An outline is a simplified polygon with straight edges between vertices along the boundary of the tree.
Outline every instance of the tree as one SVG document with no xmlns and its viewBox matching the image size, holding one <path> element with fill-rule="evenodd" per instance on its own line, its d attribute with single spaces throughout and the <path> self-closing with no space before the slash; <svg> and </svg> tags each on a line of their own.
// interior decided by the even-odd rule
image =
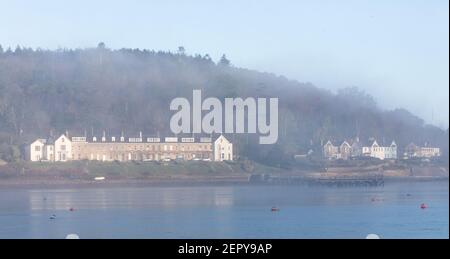
<svg viewBox="0 0 450 259">
<path fill-rule="evenodd" d="M 15 145 L 11 145 L 4 143 L 0 145 L 0 159 L 7 162 L 16 162 L 20 160 L 20 149 Z"/>
<path fill-rule="evenodd" d="M 2 160 L 14 161 L 18 153 L 11 145 L 18 147 L 37 138 L 46 136 L 51 129 L 61 133 L 68 129 L 81 136 L 85 129 L 106 129 L 116 136 L 123 130 L 129 135 L 141 130 L 149 134 L 171 135 L 168 120 L 168 106 L 174 95 L 190 97 L 192 89 L 201 86 L 206 96 L 213 96 L 221 99 L 229 97 L 279 97 L 279 139 L 276 150 L 272 145 L 259 145 L 257 134 L 252 137 L 235 137 L 240 156 L 269 165 L 278 166 L 292 163 L 293 155 L 306 153 L 311 147 L 319 155 L 322 145 L 329 139 L 341 140 L 359 136 L 363 142 L 370 136 L 388 140 L 395 139 L 400 148 L 412 141 L 427 142 L 441 148 L 448 159 L 448 132 L 436 127 L 426 127 L 423 121 L 405 110 L 388 111 L 377 108 L 372 97 L 356 88 L 344 89 L 337 94 L 318 88 L 311 84 L 298 82 L 266 73 L 237 68 L 228 69 L 230 62 L 224 54 L 220 60 L 213 62 L 209 55 L 180 55 L 164 51 L 142 51 L 135 49 L 110 50 L 104 43 L 99 43 L 97 48 L 57 51 L 22 48 L 17 55 L 7 46 L 0 58 L 0 156 Z"/>
<path fill-rule="evenodd" d="M 205 54 L 203 58 L 208 61 L 211 61 L 212 60 L 209 54 Z"/>
<path fill-rule="evenodd" d="M 179 46 L 178 49 L 178 54 L 183 55 L 185 55 L 185 48 L 183 46 Z"/>
<path fill-rule="evenodd" d="M 106 47 L 105 43 L 104 42 L 100 42 L 100 44 L 99 42 L 97 48 L 101 49 L 105 49 Z"/>
<path fill-rule="evenodd" d="M 3 54 L 4 51 L 1 44 L 0 45 L 0 54 Z"/>
<path fill-rule="evenodd" d="M 227 59 L 225 54 L 223 54 L 219 62 L 219 65 L 225 66 L 229 66 L 230 64 L 230 60 Z"/>
<path fill-rule="evenodd" d="M 14 52 L 16 55 L 21 53 L 22 51 L 21 47 L 18 45 L 17 45 Z"/>
</svg>

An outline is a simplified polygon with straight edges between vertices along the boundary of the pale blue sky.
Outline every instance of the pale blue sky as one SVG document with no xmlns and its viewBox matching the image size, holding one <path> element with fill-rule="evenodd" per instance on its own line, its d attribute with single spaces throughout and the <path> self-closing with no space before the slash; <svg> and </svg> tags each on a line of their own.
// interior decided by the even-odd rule
<svg viewBox="0 0 450 259">
<path fill-rule="evenodd" d="M 209 53 L 215 61 L 225 52 L 235 66 L 271 72 L 304 82 L 311 82 L 320 87 L 334 90 L 348 86 L 358 86 L 374 96 L 382 108 L 404 107 L 428 121 L 442 127 L 448 127 L 449 109 L 449 0 L 417 0 L 293 1 L 198 0 L 140 1 L 136 0 L 120 1 L 89 1 L 85 0 L 69 1 L 46 0 L 34 1 L 17 0 L 13 1 L 0 0 L 0 44 L 4 47 L 19 45 L 54 49 L 60 47 L 74 48 L 95 46 L 102 40 L 110 48 L 125 47 L 175 51 L 178 46 L 183 45 L 189 53 Z"/>
</svg>

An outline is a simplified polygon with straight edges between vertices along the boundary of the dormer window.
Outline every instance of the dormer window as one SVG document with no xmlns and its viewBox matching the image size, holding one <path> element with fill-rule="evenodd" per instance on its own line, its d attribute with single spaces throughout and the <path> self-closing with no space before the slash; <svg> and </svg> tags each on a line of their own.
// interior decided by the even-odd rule
<svg viewBox="0 0 450 259">
<path fill-rule="evenodd" d="M 102 137 L 102 142 L 105 142 L 106 140 L 106 138 L 104 137 Z"/>
<path fill-rule="evenodd" d="M 93 142 L 96 142 L 97 140 L 97 138 L 95 137 L 93 137 Z"/>
<path fill-rule="evenodd" d="M 112 137 L 111 140 L 113 142 L 117 141 L 116 140 L 115 137 Z"/>
<path fill-rule="evenodd" d="M 124 137 L 121 137 L 120 140 L 122 142 L 124 142 Z"/>
</svg>

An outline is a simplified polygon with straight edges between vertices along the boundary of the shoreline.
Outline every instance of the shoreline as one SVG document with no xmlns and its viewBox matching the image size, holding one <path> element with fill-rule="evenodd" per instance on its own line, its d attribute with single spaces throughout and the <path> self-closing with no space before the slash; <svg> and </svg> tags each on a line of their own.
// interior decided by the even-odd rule
<svg viewBox="0 0 450 259">
<path fill-rule="evenodd" d="M 274 186 L 281 185 L 306 186 L 302 183 L 284 183 L 262 182 L 250 182 L 247 177 L 214 178 L 206 177 L 205 178 L 189 179 L 119 179 L 98 181 L 92 180 L 48 180 L 43 179 L 11 180 L 0 180 L 0 188 L 4 189 L 19 188 L 31 189 L 36 188 L 48 189 L 67 188 L 109 188 L 132 187 L 181 187 L 204 186 Z M 421 176 L 412 176 L 408 177 L 385 177 L 385 184 L 397 183 L 420 182 L 449 182 L 449 177 Z"/>
<path fill-rule="evenodd" d="M 436 165 L 414 166 L 409 167 L 394 165 L 355 167 L 330 167 L 325 170 L 308 170 L 301 168 L 287 169 L 268 167 L 256 163 L 249 171 L 242 163 L 197 163 L 193 162 L 160 164 L 154 163 L 99 163 L 91 161 L 47 164 L 35 163 L 12 164 L 5 166 L 0 166 L 0 188 L 66 188 L 142 186 L 207 186 L 240 185 L 307 185 L 321 184 L 342 186 L 347 184 L 354 185 L 383 185 L 384 183 L 401 182 L 449 181 L 449 167 Z M 104 177 L 104 180 L 94 180 L 99 177 Z"/>
</svg>

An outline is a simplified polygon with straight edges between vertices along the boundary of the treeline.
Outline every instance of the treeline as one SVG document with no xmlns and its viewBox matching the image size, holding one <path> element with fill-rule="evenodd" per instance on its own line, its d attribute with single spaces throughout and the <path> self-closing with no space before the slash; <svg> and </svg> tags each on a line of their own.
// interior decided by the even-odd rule
<svg viewBox="0 0 450 259">
<path fill-rule="evenodd" d="M 355 88 L 343 89 L 336 94 L 307 83 L 302 83 L 271 74 L 235 67 L 225 55 L 216 63 L 206 54 L 188 55 L 182 46 L 173 52 L 141 49 L 126 49 L 110 50 L 101 42 L 97 47 L 84 49 L 67 49 L 49 50 L 18 47 L 13 50 L 0 48 L 0 159 L 11 162 L 20 158 L 19 147 L 39 136 L 62 133 L 68 130 L 75 134 L 101 135 L 104 129 L 109 134 L 120 134 L 137 135 L 139 131 L 156 135 L 170 135 L 169 120 L 169 103 L 175 97 L 191 98 L 193 89 L 201 89 L 204 97 L 214 96 L 220 99 L 227 97 L 279 97 L 279 139 L 276 145 L 258 146 L 257 136 L 239 135 L 233 137 L 239 156 L 272 165 L 285 165 L 296 154 L 303 154 L 311 150 L 320 153 L 320 145 L 328 139 L 339 140 L 359 136 L 361 140 L 371 137 L 390 142 L 394 138 L 401 147 L 413 141 L 419 144 L 426 142 L 441 147 L 448 153 L 448 130 L 425 124 L 423 120 L 402 109 L 388 111 L 380 108 L 372 97 Z"/>
</svg>

